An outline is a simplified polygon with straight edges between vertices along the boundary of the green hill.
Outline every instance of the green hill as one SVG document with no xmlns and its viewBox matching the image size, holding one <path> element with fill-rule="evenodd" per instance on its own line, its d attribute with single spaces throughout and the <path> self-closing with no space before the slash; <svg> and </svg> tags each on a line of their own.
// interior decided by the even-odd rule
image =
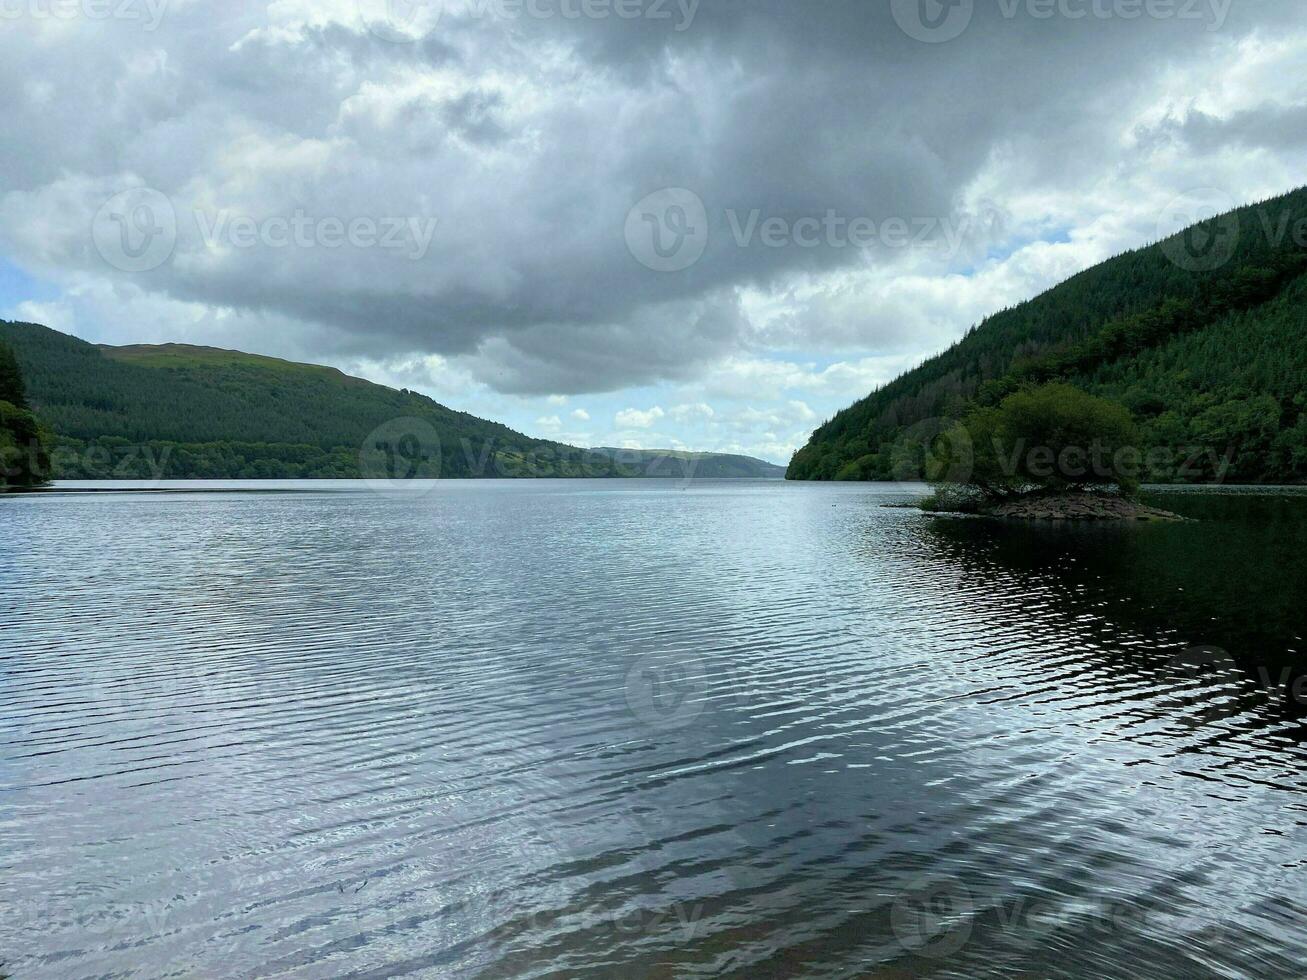
<svg viewBox="0 0 1307 980">
<path fill-rule="evenodd" d="M 734 478 L 779 479 L 785 476 L 786 468 L 757 458 L 739 455 L 689 452 L 672 450 L 637 450 L 606 448 L 595 448 L 592 452 L 604 455 L 622 464 L 640 469 L 645 476 L 667 478 Z"/>
<path fill-rule="evenodd" d="M 107 479 L 509 477 L 685 477 L 684 471 L 649 459 L 622 458 L 526 436 L 502 425 L 450 409 L 421 394 L 388 388 L 327 368 L 234 351 L 184 345 L 110 347 L 94 345 L 39 325 L 0 321 L 0 341 L 13 349 L 26 381 L 28 400 L 41 421 L 55 433 L 54 476 L 60 479 Z M 693 476 L 717 475 L 716 457 L 709 455 Z"/>
<path fill-rule="evenodd" d="M 952 347 L 841 412 L 818 429 L 790 463 L 788 478 L 811 480 L 872 480 L 893 478 L 895 446 L 915 439 L 935 420 L 957 418 L 973 403 L 992 404 L 1023 384 L 1063 379 L 1092 393 L 1122 401 L 1138 420 L 1148 461 L 1145 479 L 1158 482 L 1299 482 L 1307 479 L 1307 188 L 1214 218 L 1163 242 L 1115 257 L 1020 305 L 991 316 Z"/>
</svg>

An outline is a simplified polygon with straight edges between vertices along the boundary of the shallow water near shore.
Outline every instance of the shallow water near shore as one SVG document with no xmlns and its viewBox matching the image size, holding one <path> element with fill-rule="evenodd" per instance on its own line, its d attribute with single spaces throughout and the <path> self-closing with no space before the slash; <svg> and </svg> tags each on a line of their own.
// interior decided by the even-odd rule
<svg viewBox="0 0 1307 980">
<path fill-rule="evenodd" d="M 727 481 L 457 482 L 386 493 L 355 483 L 202 486 L 207 492 L 45 494 L 0 500 L 0 841 L 0 972 L 16 976 L 863 977 L 1260 977 L 1298 974 L 1307 940 L 1307 787 L 1302 674 L 1307 663 L 1307 496 L 1295 492 L 1149 491 L 1144 500 L 1197 523 L 1031 527 L 885 508 L 920 498 L 925 487 Z"/>
</svg>

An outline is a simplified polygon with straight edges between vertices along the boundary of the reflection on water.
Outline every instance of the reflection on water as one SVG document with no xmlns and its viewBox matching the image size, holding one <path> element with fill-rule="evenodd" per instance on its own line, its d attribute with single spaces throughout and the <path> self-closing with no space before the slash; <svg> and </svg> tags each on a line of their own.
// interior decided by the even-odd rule
<svg viewBox="0 0 1307 980">
<path fill-rule="evenodd" d="M 7 557 L 0 567 L 0 834 L 0 957 L 17 976 L 905 976 L 1291 976 L 1307 943 L 1301 684 L 1307 498 L 1168 495 L 1161 502 L 1204 523 L 1045 530 L 884 508 L 913 494 L 891 486 L 551 483 L 443 485 L 426 494 L 374 494 L 346 484 L 297 493 L 52 496 L 0 501 Z"/>
<path fill-rule="evenodd" d="M 1126 621 L 1161 638 L 1223 645 L 1242 662 L 1260 667 L 1302 663 L 1307 644 L 1307 494 L 1190 491 L 1150 492 L 1147 501 L 1197 521 L 1180 526 L 1132 525 L 1037 527 L 981 521 L 940 520 L 933 528 L 944 560 L 966 565 L 978 572 L 1016 576 L 1022 580 L 1055 578 L 1066 587 L 1068 603 L 1078 594 L 1110 604 L 1114 622 Z"/>
</svg>

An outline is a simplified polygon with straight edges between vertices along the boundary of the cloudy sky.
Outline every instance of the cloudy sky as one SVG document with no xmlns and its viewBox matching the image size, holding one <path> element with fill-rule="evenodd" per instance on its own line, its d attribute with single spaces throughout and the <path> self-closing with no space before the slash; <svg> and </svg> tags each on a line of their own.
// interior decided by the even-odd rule
<svg viewBox="0 0 1307 980">
<path fill-rule="evenodd" d="M 437 0 L 0 0 L 0 316 L 44 323 L 100 343 L 189 341 L 329 364 L 543 436 L 579 444 L 740 451 L 784 462 L 823 418 L 959 337 L 973 323 L 1119 251 L 1151 241 L 1210 211 L 1307 184 L 1307 8 L 1292 0 Z"/>
</svg>

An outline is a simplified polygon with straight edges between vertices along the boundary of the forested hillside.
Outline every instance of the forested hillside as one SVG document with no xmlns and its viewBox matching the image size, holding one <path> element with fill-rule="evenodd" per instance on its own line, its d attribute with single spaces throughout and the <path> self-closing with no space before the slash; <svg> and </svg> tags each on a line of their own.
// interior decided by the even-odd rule
<svg viewBox="0 0 1307 980">
<path fill-rule="evenodd" d="M 1094 394 L 1122 401 L 1138 420 L 1148 462 L 1145 479 L 1155 481 L 1301 482 L 1307 477 L 1307 217 L 1307 188 L 1210 220 L 1170 240 L 1110 259 L 1032 300 L 987 319 L 954 346 L 842 412 L 818 429 L 793 459 L 787 475 L 793 479 L 883 480 L 893 476 L 893 447 L 926 420 L 960 417 L 971 404 L 994 404 L 1023 385 L 1063 379 Z M 1215 254 L 1219 261 L 1205 264 L 1202 257 Z"/>
<path fill-rule="evenodd" d="M 531 438 L 502 425 L 450 409 L 421 394 L 387 388 L 324 367 L 294 363 L 245 353 L 179 345 L 124 347 L 97 346 L 39 325 L 0 321 L 0 342 L 12 347 L 26 379 L 28 400 L 56 436 L 53 455 L 54 477 L 66 479 L 252 478 L 567 477 L 685 476 L 680 470 Z M 694 473 L 703 477 L 710 464 Z"/>
</svg>

